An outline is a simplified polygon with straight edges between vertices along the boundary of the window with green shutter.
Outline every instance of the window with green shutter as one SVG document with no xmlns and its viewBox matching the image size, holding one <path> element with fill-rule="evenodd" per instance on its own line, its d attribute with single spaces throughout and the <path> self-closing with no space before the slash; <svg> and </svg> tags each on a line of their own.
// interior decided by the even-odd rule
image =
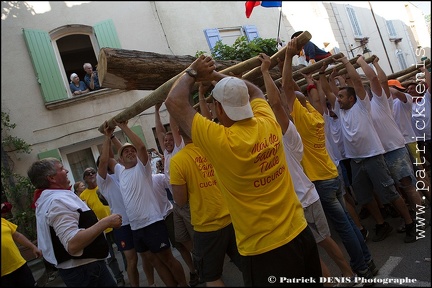
<svg viewBox="0 0 432 288">
<path fill-rule="evenodd" d="M 97 58 L 101 47 L 121 48 L 113 20 L 109 19 L 98 23 L 92 27 L 84 25 L 66 25 L 53 30 L 50 32 L 24 28 L 23 33 L 24 37 L 36 75 L 36 79 L 40 86 L 43 99 L 46 104 L 68 99 L 72 97 L 69 86 L 70 82 L 70 74 L 77 73 L 80 79 L 83 80 L 85 73 L 82 66 L 86 62 L 90 63 L 95 67 L 97 64 Z"/>
<path fill-rule="evenodd" d="M 38 159 L 42 159 L 52 157 L 56 158 L 60 160 L 62 160 L 58 149 L 54 149 L 52 150 L 51 150 L 39 153 L 38 155 Z"/>
</svg>

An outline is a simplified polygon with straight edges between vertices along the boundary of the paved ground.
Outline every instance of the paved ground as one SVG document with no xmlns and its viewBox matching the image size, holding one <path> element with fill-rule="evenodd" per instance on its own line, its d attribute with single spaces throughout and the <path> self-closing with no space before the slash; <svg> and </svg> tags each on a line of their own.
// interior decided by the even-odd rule
<svg viewBox="0 0 432 288">
<path fill-rule="evenodd" d="M 243 281 L 240 273 L 235 265 L 229 261 L 229 258 L 226 258 L 225 266 L 224 271 L 228 271 L 224 277 L 224 281 L 227 287 L 238 287 L 243 286 Z M 27 262 L 31 269 L 36 280 L 39 279 L 38 283 L 42 284 L 47 277 L 44 274 L 44 265 L 42 260 L 38 259 Z M 142 267 L 141 261 L 139 256 L 138 268 L 140 275 L 140 287 L 144 287 L 147 286 L 147 281 L 144 273 Z M 53 281 L 48 282 L 44 287 L 66 287 L 60 277 L 56 277 Z M 187 280 L 189 280 L 189 271 L 186 265 L 178 252 L 174 247 L 173 252 L 174 256 L 179 260 L 183 267 L 185 271 L 187 276 Z M 157 273 L 155 271 L 155 282 L 156 286 L 161 287 L 165 286 L 163 282 L 160 279 Z M 116 251 L 116 256 L 122 270 L 125 271 L 120 253 Z M 130 286 L 126 271 L 124 273 L 126 286 Z M 205 284 L 200 284 L 196 287 L 205 287 Z"/>
<path fill-rule="evenodd" d="M 402 242 L 404 234 L 396 234 L 396 229 L 400 223 L 400 218 L 390 218 L 386 219 L 394 229 L 386 239 L 380 242 L 372 242 L 370 239 L 367 243 L 373 257 L 377 266 L 380 270 L 376 278 L 378 282 L 374 287 L 382 287 L 386 286 L 397 287 L 431 287 L 431 228 L 428 224 L 423 238 L 416 242 L 407 244 Z M 223 279 L 227 287 L 239 287 L 243 286 L 241 274 L 235 265 L 227 258 L 225 263 Z M 340 271 L 333 261 L 329 257 L 324 250 L 319 247 L 320 255 L 328 266 L 333 276 L 340 276 Z M 42 260 L 33 260 L 28 263 L 33 272 L 35 279 L 40 279 L 44 271 L 44 266 Z M 371 216 L 369 218 L 362 220 L 363 225 L 371 232 L 371 238 L 375 224 Z M 46 287 L 66 287 L 59 276 L 47 284 Z M 407 283 L 400 285 L 391 284 L 385 285 L 383 281 L 398 281 L 401 279 L 410 279 L 415 281 L 412 283 Z M 141 288 L 147 286 L 147 282 L 140 262 L 139 261 L 140 283 Z M 182 264 L 188 278 L 188 269 L 177 250 L 173 248 L 173 254 Z M 338 236 L 331 227 L 333 239 L 340 244 L 346 258 L 349 258 Z M 430 223 L 432 209 L 428 208 L 424 216 L 426 223 Z M 160 287 L 165 286 L 155 272 L 156 285 Z M 117 251 L 117 257 L 122 269 L 123 267 L 121 255 Z M 126 272 L 124 271 L 126 286 L 129 286 Z M 203 283 L 197 287 L 206 287 Z"/>
</svg>

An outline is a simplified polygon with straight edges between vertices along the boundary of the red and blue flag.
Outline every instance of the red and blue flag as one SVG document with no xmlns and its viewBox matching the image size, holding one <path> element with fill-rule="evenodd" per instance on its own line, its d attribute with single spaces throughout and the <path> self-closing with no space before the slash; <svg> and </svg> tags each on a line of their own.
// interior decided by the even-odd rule
<svg viewBox="0 0 432 288">
<path fill-rule="evenodd" d="M 282 7 L 282 1 L 246 1 L 245 5 L 246 11 L 246 17 L 249 18 L 251 14 L 254 7 L 259 6 L 265 7 L 267 8 L 278 7 Z"/>
</svg>

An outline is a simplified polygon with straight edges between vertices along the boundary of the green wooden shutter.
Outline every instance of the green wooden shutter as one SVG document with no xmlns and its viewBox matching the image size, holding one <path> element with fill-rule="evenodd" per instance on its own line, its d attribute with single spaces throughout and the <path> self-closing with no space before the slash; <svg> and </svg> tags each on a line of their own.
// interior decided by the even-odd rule
<svg viewBox="0 0 432 288">
<path fill-rule="evenodd" d="M 141 127 L 141 125 L 136 125 L 138 126 L 134 126 L 130 128 L 144 143 L 147 148 L 148 148 L 147 145 L 145 137 Z M 131 139 L 126 140 L 131 143 L 130 140 Z"/>
<path fill-rule="evenodd" d="M 114 48 L 121 48 L 120 42 L 118 38 L 117 34 L 113 21 L 110 19 L 98 23 L 93 27 L 95 32 L 95 35 L 97 39 L 99 46 L 99 48 L 107 47 Z"/>
<path fill-rule="evenodd" d="M 29 52 L 40 88 L 45 102 L 50 102 L 68 98 L 68 94 L 61 75 L 57 60 L 55 56 L 50 37 L 48 33 L 40 30 L 26 29 L 24 27 L 23 32 L 24 38 Z"/>
<path fill-rule="evenodd" d="M 56 158 L 60 160 L 62 160 L 58 149 L 54 149 L 52 150 L 51 150 L 39 153 L 38 155 L 38 159 L 42 159 L 52 157 Z"/>
</svg>

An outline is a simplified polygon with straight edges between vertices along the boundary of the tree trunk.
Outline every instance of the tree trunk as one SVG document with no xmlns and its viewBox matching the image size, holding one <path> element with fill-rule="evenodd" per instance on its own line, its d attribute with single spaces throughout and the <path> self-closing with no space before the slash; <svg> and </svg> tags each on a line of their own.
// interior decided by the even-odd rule
<svg viewBox="0 0 432 288">
<path fill-rule="evenodd" d="M 188 55 L 180 56 L 166 55 L 149 52 L 131 50 L 108 48 L 102 48 L 99 55 L 98 71 L 99 75 L 99 80 L 102 87 L 126 90 L 154 90 L 154 91 L 115 116 L 108 121 L 109 126 L 115 128 L 113 118 L 118 122 L 123 122 L 128 120 L 156 104 L 164 101 L 175 81 L 196 58 Z M 243 75 L 243 79 L 249 80 L 259 87 L 263 87 L 263 80 L 260 71 L 260 67 L 261 62 L 256 56 L 245 61 L 241 62 L 230 60 L 216 60 L 216 70 L 227 75 Z M 293 73 L 300 87 L 304 84 L 303 80 L 300 73 L 309 73 L 322 67 L 322 61 L 318 62 L 310 66 L 305 67 Z M 271 67 L 277 66 L 277 57 L 283 60 L 286 47 L 285 47 L 272 56 Z M 270 72 L 273 79 L 280 82 L 281 75 L 278 69 L 272 69 Z M 301 37 L 299 35 L 301 45 L 306 42 L 312 37 L 306 33 Z M 343 72 L 343 65 L 336 65 L 338 71 Z M 354 66 L 357 58 L 349 60 Z M 103 123 L 98 130 L 103 134 Z M 338 58 L 342 55 L 337 54 L 331 57 Z M 367 63 L 371 62 L 372 57 L 367 59 Z M 402 76 L 408 73 L 401 71 Z M 332 71 L 326 71 L 327 75 Z"/>
<path fill-rule="evenodd" d="M 186 55 L 175 56 L 134 50 L 107 48 L 102 48 L 99 55 L 99 60 L 97 69 L 101 87 L 126 90 L 154 90 L 165 83 L 188 67 L 196 58 L 192 56 Z M 230 60 L 217 60 L 217 69 L 221 70 L 239 63 L 238 61 Z"/>
</svg>

